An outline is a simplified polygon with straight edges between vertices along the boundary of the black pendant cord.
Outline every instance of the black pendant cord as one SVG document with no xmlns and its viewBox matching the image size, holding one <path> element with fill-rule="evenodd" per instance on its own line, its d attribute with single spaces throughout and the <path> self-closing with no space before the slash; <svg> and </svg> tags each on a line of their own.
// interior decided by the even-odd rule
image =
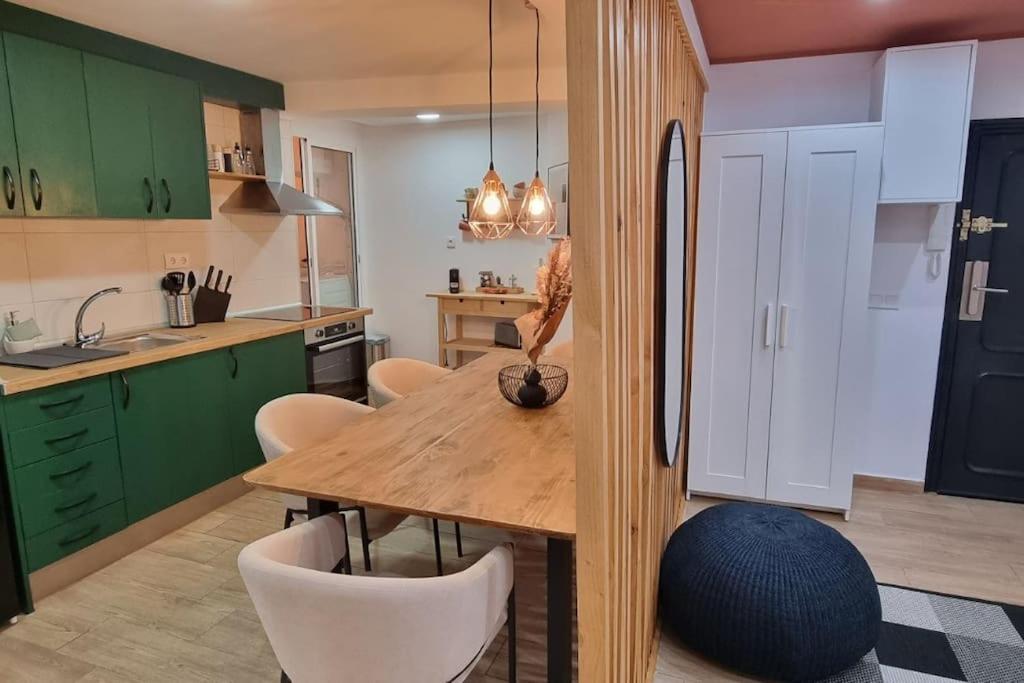
<svg viewBox="0 0 1024 683">
<path fill-rule="evenodd" d="M 493 52 L 493 8 L 494 4 L 493 0 L 489 0 L 488 32 L 489 46 L 489 67 L 488 71 L 489 85 L 489 142 L 490 164 L 490 170 L 494 171 L 493 157 L 494 159 L 493 148 Z"/>
<path fill-rule="evenodd" d="M 538 9 L 534 7 L 536 19 L 536 33 L 535 52 L 536 64 L 535 87 L 535 177 L 539 179 L 539 151 L 540 147 L 539 118 L 539 108 L 540 56 L 540 18 Z"/>
</svg>

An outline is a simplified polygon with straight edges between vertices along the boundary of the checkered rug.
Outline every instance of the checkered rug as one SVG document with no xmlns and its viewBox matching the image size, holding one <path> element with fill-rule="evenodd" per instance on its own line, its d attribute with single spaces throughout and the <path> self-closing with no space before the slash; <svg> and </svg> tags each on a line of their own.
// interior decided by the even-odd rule
<svg viewBox="0 0 1024 683">
<path fill-rule="evenodd" d="M 1024 607 L 1001 604 L 880 585 L 883 624 L 877 647 L 847 672 L 828 679 L 828 683 L 945 683 L 949 682 L 994 683 L 1024 683 Z"/>
</svg>

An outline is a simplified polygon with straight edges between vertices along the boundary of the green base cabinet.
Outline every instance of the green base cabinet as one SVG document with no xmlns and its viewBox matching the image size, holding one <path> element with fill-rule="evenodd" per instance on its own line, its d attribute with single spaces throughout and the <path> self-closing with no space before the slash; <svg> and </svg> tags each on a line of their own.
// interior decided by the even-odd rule
<svg viewBox="0 0 1024 683">
<path fill-rule="evenodd" d="M 307 388 L 305 372 L 305 348 L 302 333 L 295 333 L 266 339 L 230 348 L 228 354 L 230 385 L 229 391 L 231 408 L 230 414 L 235 473 L 245 472 L 265 462 L 254 428 L 255 415 L 264 404 L 283 395 L 306 392 Z"/>
<path fill-rule="evenodd" d="M 224 351 L 215 351 L 113 373 L 110 377 L 121 456 L 128 523 L 133 523 L 185 499 L 229 478 L 233 474 L 231 439 L 227 426 L 228 386 L 224 372 Z"/>
</svg>

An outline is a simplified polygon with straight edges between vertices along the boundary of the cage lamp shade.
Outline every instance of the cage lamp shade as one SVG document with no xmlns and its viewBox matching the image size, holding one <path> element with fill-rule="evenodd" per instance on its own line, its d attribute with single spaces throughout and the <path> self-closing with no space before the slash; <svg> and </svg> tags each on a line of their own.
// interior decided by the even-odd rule
<svg viewBox="0 0 1024 683">
<path fill-rule="evenodd" d="M 510 207 L 506 190 L 497 172 L 491 167 L 484 176 L 482 183 L 470 209 L 468 224 L 475 237 L 485 239 L 503 239 L 508 236 L 515 226 L 515 221 Z"/>
<path fill-rule="evenodd" d="M 545 236 L 551 233 L 557 223 L 554 207 L 544 184 L 537 173 L 527 190 L 517 217 L 516 224 L 524 234 L 531 236 Z"/>
</svg>

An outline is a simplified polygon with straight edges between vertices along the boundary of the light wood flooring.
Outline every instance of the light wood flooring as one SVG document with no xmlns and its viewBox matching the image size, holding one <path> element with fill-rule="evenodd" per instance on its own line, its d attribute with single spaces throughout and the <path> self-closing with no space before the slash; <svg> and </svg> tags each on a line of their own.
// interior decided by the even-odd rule
<svg viewBox="0 0 1024 683">
<path fill-rule="evenodd" d="M 275 494 L 255 490 L 55 594 L 38 601 L 36 611 L 0 632 L 0 681 L 89 682 L 278 681 L 280 670 L 237 570 L 237 556 L 243 545 L 281 529 L 283 509 Z M 519 680 L 543 682 L 545 667 L 545 543 L 540 539 L 516 536 L 516 574 L 519 627 Z M 391 534 L 371 545 L 374 570 L 412 576 L 434 575 L 433 536 L 422 520 L 411 518 Z M 465 568 L 508 535 L 486 529 L 463 526 L 465 558 L 457 558 L 453 527 L 445 522 L 442 543 L 447 571 Z M 507 680 L 506 638 L 503 631 L 495 640 L 471 676 L 472 683 L 499 683 Z M 351 539 L 354 569 L 359 574 L 363 561 L 358 539 Z"/>
<path fill-rule="evenodd" d="M 1024 505 L 929 494 L 909 490 L 905 484 L 866 479 L 855 488 L 852 514 L 849 523 L 833 513 L 808 513 L 836 529 L 853 542 L 867 559 L 878 581 L 931 591 L 1024 605 Z M 752 679 L 726 671 L 690 652 L 669 633 L 663 632 L 655 680 L 661 683 L 675 683 L 679 681 L 748 681 Z M 723 501 L 694 497 L 687 505 L 686 518 Z"/>
</svg>

